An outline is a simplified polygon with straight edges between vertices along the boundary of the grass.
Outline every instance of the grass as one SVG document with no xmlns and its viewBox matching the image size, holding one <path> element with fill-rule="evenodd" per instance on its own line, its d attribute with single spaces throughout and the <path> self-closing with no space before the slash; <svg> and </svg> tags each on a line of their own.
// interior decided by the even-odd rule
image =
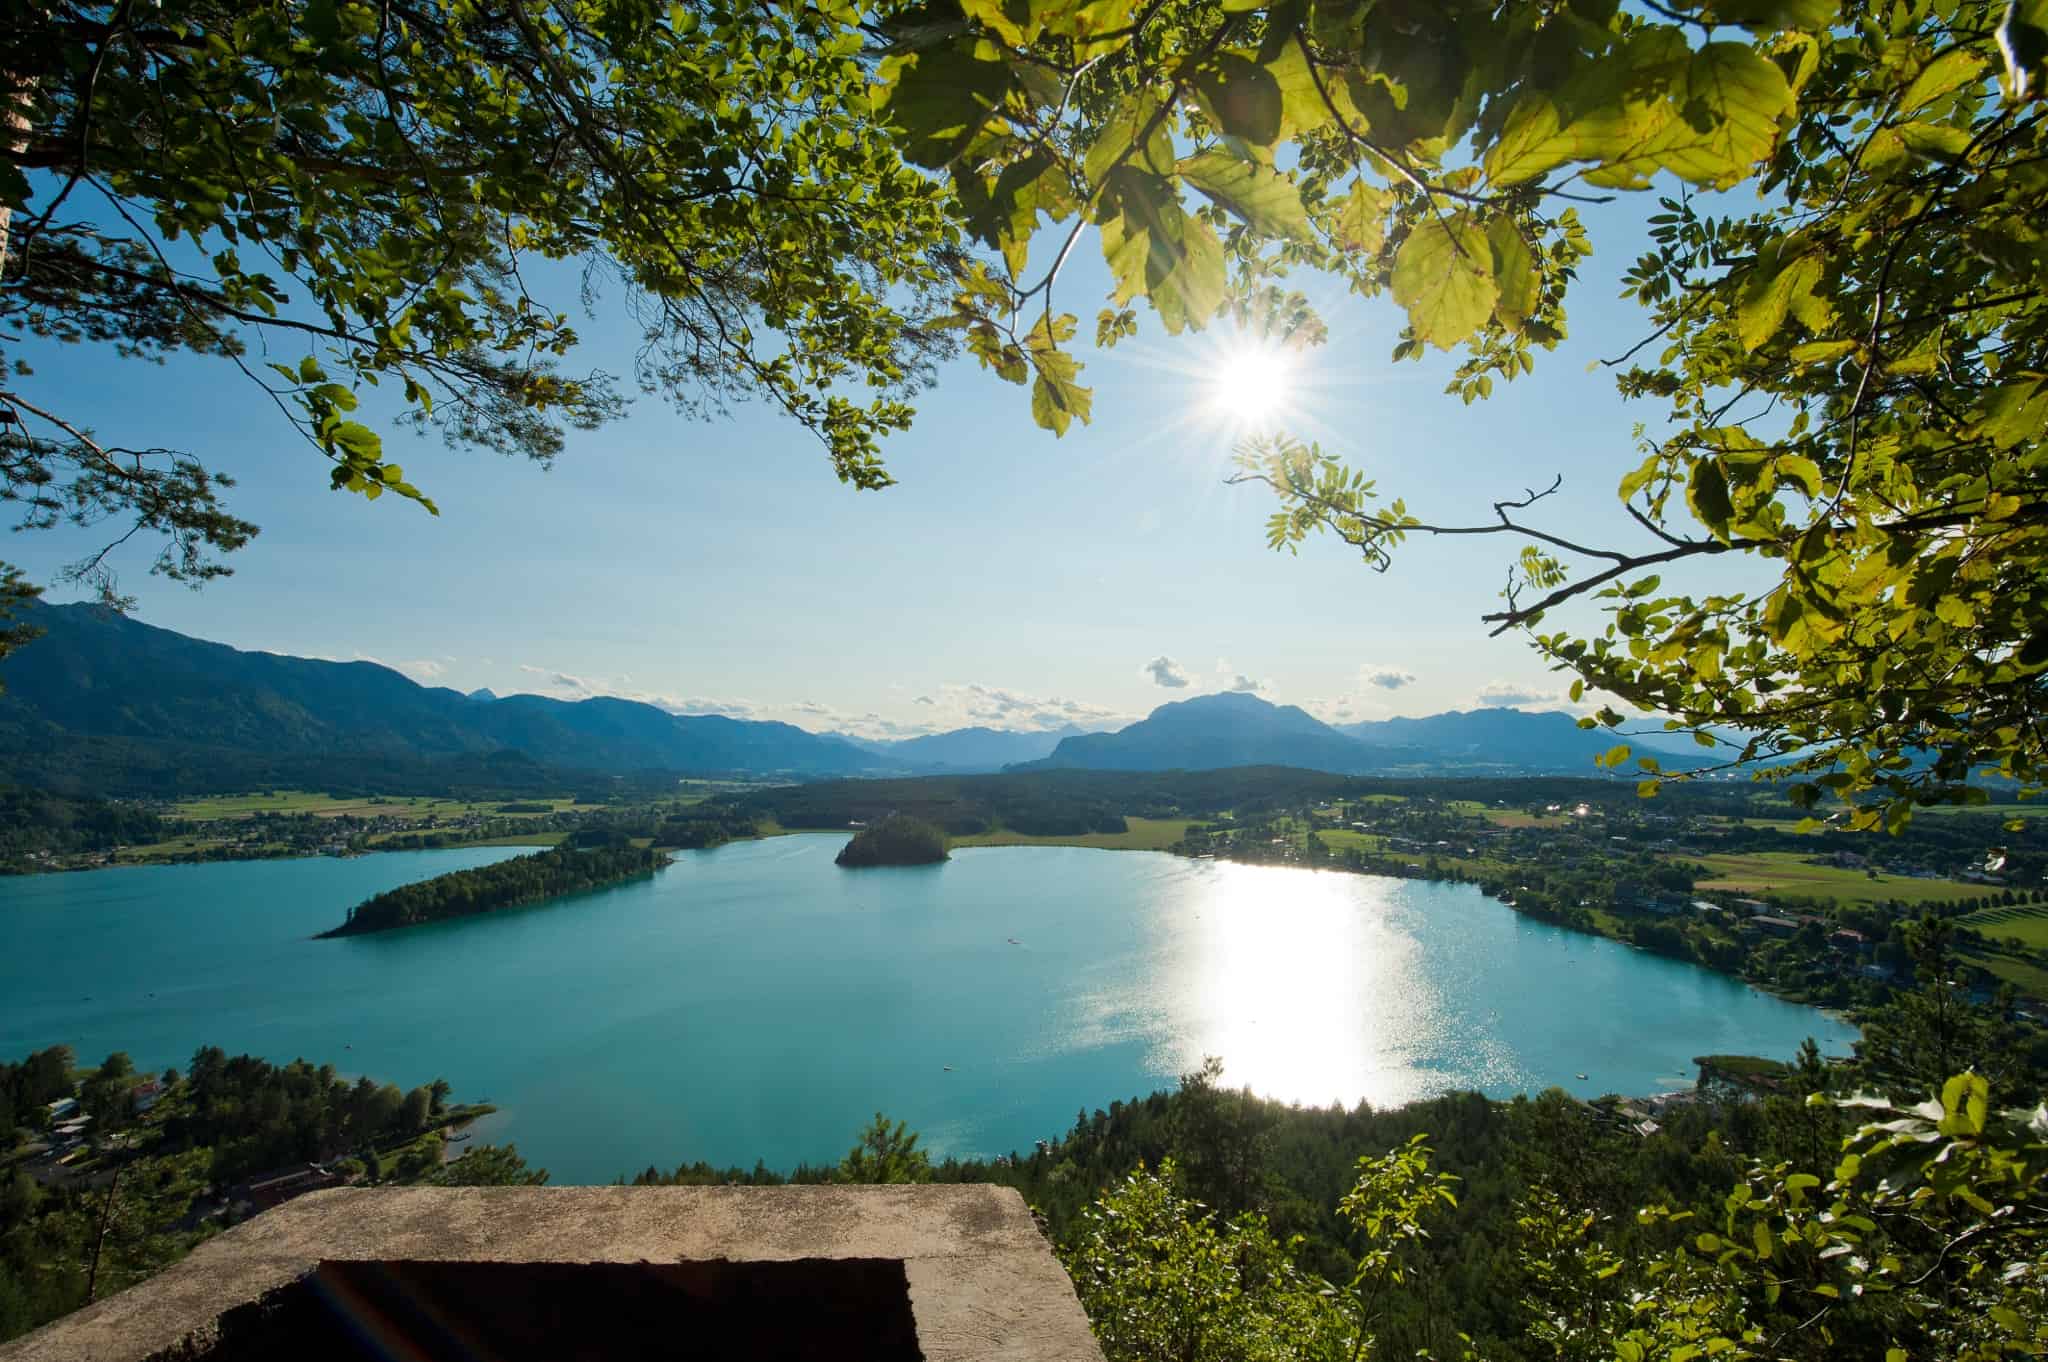
<svg viewBox="0 0 2048 1362">
<path fill-rule="evenodd" d="M 2048 999 L 2048 970 L 2033 963 L 1995 952 L 1977 954 L 1966 951 L 1958 951 L 1959 956 L 1973 964 L 1983 967 L 2000 979 L 2010 983 L 2021 992 L 2036 998 Z"/>
<path fill-rule="evenodd" d="M 1326 829 L 1315 834 L 1333 851 L 1356 849 L 1375 854 L 1381 853 L 1384 849 L 1384 838 L 1380 835 L 1349 829 Z"/>
<path fill-rule="evenodd" d="M 2048 905 L 2030 904 L 1981 909 L 1961 919 L 1962 924 L 1993 938 L 2016 937 L 2031 949 L 2048 951 Z"/>
<path fill-rule="evenodd" d="M 1127 831 L 1120 834 L 1093 833 L 1069 836 L 1030 836 L 1005 829 L 975 836 L 954 838 L 949 842 L 953 848 L 1022 846 L 1072 846 L 1119 850 L 1164 850 L 1183 838 L 1192 819 L 1150 819 L 1131 817 L 1126 819 Z"/>
<path fill-rule="evenodd" d="M 353 816 L 366 818 L 389 817 L 416 819 L 430 816 L 457 817 L 469 814 L 510 817 L 539 817 L 543 814 L 498 814 L 500 806 L 507 803 L 547 805 L 549 812 L 560 812 L 577 806 L 574 798 L 521 798 L 475 802 L 426 797 L 335 796 L 309 791 L 278 791 L 266 793 L 209 797 L 181 802 L 170 808 L 169 817 L 205 822 L 247 819 L 260 814 L 312 815 L 326 817 Z"/>
<path fill-rule="evenodd" d="M 1513 829 L 1568 826 L 1577 820 L 1566 814 L 1554 814 L 1536 815 L 1520 810 L 1504 810 L 1497 809 L 1487 811 L 1485 818 L 1496 827 Z"/>
<path fill-rule="evenodd" d="M 1811 864 L 1805 852 L 1766 852 L 1750 854 L 1714 854 L 1683 857 L 1707 865 L 1712 877 L 1695 882 L 1695 889 L 1754 894 L 1778 892 L 1846 902 L 1879 902 L 1896 899 L 1911 904 L 1953 901 L 1987 892 L 1980 887 L 1942 880 L 1930 880 L 1880 874 L 1874 879 L 1863 870 Z"/>
</svg>

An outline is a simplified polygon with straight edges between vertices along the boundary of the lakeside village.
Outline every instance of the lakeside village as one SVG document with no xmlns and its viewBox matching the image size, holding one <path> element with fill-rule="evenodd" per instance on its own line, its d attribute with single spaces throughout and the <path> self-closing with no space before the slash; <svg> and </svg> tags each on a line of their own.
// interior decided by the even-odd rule
<svg viewBox="0 0 2048 1362">
<path fill-rule="evenodd" d="M 1729 973 L 1793 1000 L 1844 1010 L 1870 1006 L 1917 981 L 1907 928 L 1929 913 L 1946 922 L 1960 982 L 1973 1003 L 1993 1004 L 2008 990 L 2007 1011 L 2034 1024 L 2048 1024 L 2048 829 L 2003 811 L 1922 813 L 1901 836 L 1801 829 L 1797 817 L 1742 817 L 1665 800 L 1622 803 L 1549 799 L 1528 804 L 1371 796 L 1278 813 L 1193 822 L 1170 850 L 1189 856 L 1467 882 L 1525 915 Z"/>
</svg>

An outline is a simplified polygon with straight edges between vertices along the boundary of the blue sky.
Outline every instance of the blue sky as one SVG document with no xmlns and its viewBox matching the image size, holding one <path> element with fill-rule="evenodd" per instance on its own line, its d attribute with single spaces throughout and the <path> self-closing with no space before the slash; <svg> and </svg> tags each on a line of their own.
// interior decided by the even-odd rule
<svg viewBox="0 0 2048 1362">
<path fill-rule="evenodd" d="M 114 562 L 144 621 L 240 647 L 389 664 L 429 683 L 574 697 L 599 693 L 879 736 L 983 723 L 1005 727 L 1117 724 L 1168 700 L 1241 685 L 1336 720 L 1430 713 L 1488 702 L 1547 707 L 1563 686 L 1515 639 L 1488 640 L 1481 624 L 1518 544 L 1505 538 L 1409 544 L 1383 576 L 1331 541 L 1289 558 L 1262 545 L 1270 495 L 1226 485 L 1229 432 L 1199 418 L 1211 338 L 1167 338 L 1146 314 L 1139 339 L 1085 359 L 1096 391 L 1093 423 L 1057 440 L 1031 426 L 1026 395 L 962 360 L 922 399 L 917 427 L 884 451 L 899 486 L 866 494 L 841 486 L 807 433 L 758 405 L 710 423 L 682 419 L 651 398 L 602 431 L 576 434 L 552 471 L 387 430 L 387 451 L 443 509 L 438 519 L 395 497 L 372 503 L 326 490 L 326 465 L 293 438 L 231 365 L 190 359 L 155 368 L 72 347 L 32 353 L 34 391 L 124 443 L 189 447 L 239 479 L 232 507 L 264 528 L 229 577 L 196 592 L 151 576 L 140 544 Z M 1579 280 L 1570 341 L 1524 378 L 1469 409 L 1441 392 L 1451 362 L 1391 363 L 1400 314 L 1389 301 L 1350 300 L 1327 281 L 1295 281 L 1324 303 L 1332 338 L 1309 362 L 1310 430 L 1427 518 L 1486 520 L 1490 500 L 1565 475 L 1547 524 L 1631 544 L 1613 489 L 1633 462 L 1631 425 L 1658 413 L 1626 407 L 1588 361 L 1624 350 L 1644 329 L 1639 311 L 1615 298 L 1653 200 L 1637 196 L 1587 213 L 1597 250 Z M 1108 284 L 1091 233 L 1061 281 L 1060 304 L 1090 324 Z M 41 581 L 99 541 L 36 532 L 0 549 Z M 588 362 L 621 371 L 630 333 L 605 315 L 583 323 Z"/>
</svg>

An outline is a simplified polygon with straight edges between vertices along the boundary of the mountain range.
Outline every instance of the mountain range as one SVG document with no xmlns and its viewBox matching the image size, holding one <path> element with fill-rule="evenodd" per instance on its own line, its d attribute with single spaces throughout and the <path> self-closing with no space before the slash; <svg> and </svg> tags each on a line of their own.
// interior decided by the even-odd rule
<svg viewBox="0 0 2048 1362">
<path fill-rule="evenodd" d="M 892 741 L 813 733 L 785 723 L 675 714 L 646 703 L 605 697 L 575 701 L 424 686 L 379 663 L 328 661 L 241 650 L 148 625 L 93 605 L 35 605 L 23 615 L 42 635 L 0 664 L 0 777 L 41 784 L 67 776 L 74 783 L 153 790 L 281 779 L 333 757 L 370 772 L 403 762 L 524 761 L 575 772 L 733 774 L 799 779 L 1064 768 L 1123 770 L 1207 769 L 1257 765 L 1302 767 L 1344 774 L 1594 774 L 1593 758 L 1613 743 L 1611 735 L 1580 730 L 1571 716 L 1498 709 L 1332 726 L 1291 705 L 1276 705 L 1249 693 L 1224 693 L 1161 705 L 1146 718 L 1113 733 L 1008 731 L 979 727 Z"/>
<path fill-rule="evenodd" d="M 1162 705 L 1146 718 L 1115 733 L 1068 737 L 1046 758 L 1009 769 L 1196 770 L 1249 765 L 1287 765 L 1347 774 L 1434 775 L 1562 774 L 1597 775 L 1593 760 L 1618 742 L 1612 733 L 1582 729 L 1571 715 L 1498 708 L 1332 726 L 1296 707 L 1271 703 L 1247 692 L 1225 692 Z M 1674 769 L 1700 762 L 1668 737 L 1628 738 Z"/>
</svg>

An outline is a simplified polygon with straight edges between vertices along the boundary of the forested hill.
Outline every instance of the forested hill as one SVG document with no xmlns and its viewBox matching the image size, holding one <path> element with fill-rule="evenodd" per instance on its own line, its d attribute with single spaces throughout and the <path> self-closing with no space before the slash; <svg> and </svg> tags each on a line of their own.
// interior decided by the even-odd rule
<svg viewBox="0 0 2048 1362">
<path fill-rule="evenodd" d="M 671 714 L 655 706 L 607 697 L 570 702 L 529 695 L 493 699 L 422 685 L 371 661 L 340 663 L 241 650 L 159 629 L 91 605 L 31 606 L 22 617 L 43 635 L 0 663 L 0 775 L 31 784 L 59 784 L 68 753 L 83 746 L 110 775 L 93 793 L 148 793 L 119 783 L 121 769 L 210 762 L 229 772 L 246 765 L 266 768 L 298 757 L 426 761 L 518 753 L 536 763 L 615 774 L 657 769 L 693 773 L 753 772 L 819 775 L 901 770 L 885 756 L 786 724 Z"/>
<path fill-rule="evenodd" d="M 381 893 L 350 910 L 344 923 L 319 935 L 328 938 L 369 933 L 481 914 L 647 876 L 669 863 L 666 856 L 651 849 L 620 844 L 585 850 L 566 845 L 542 853 L 455 872 Z"/>
</svg>

